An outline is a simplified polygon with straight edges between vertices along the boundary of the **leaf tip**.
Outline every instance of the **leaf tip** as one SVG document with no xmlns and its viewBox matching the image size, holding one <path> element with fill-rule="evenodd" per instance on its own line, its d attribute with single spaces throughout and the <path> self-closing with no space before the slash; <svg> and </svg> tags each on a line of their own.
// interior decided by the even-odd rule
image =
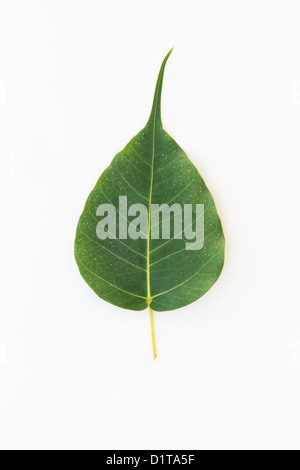
<svg viewBox="0 0 300 470">
<path fill-rule="evenodd" d="M 165 66 L 168 59 L 172 52 L 174 47 L 172 47 L 165 57 L 161 65 L 159 73 L 156 84 L 151 113 L 148 121 L 147 125 L 151 123 L 157 123 L 158 127 L 162 127 L 161 116 L 161 95 L 163 79 Z"/>
</svg>

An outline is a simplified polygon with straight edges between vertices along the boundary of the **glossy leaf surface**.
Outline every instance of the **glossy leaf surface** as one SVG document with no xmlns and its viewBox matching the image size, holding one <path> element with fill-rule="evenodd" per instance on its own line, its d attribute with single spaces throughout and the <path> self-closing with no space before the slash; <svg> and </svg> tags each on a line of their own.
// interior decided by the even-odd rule
<svg viewBox="0 0 300 470">
<path fill-rule="evenodd" d="M 221 223 L 213 199 L 200 174 L 184 152 L 162 127 L 160 104 L 164 69 L 171 50 L 162 63 L 157 82 L 151 114 L 147 125 L 114 158 L 109 166 L 103 173 L 89 196 L 78 224 L 75 245 L 75 256 L 81 275 L 99 297 L 119 307 L 135 310 L 143 310 L 149 306 L 156 311 L 172 310 L 190 304 L 207 292 L 217 280 L 222 270 L 224 259 L 224 238 Z M 194 204 L 204 204 L 204 247 L 198 250 L 186 250 L 186 238 L 177 239 L 172 232 L 170 239 L 151 239 L 151 204 L 170 204 Z M 143 204 L 148 208 L 149 218 L 148 231 L 139 239 L 98 239 L 96 231 L 100 218 L 97 214 L 97 208 L 102 204 L 112 204 L 116 211 L 117 234 L 122 223 L 126 226 L 134 219 L 130 217 L 125 220 L 120 216 L 119 205 L 119 196 L 127 196 L 128 207 L 134 204 Z M 193 208 L 193 227 L 195 229 L 196 213 Z"/>
</svg>

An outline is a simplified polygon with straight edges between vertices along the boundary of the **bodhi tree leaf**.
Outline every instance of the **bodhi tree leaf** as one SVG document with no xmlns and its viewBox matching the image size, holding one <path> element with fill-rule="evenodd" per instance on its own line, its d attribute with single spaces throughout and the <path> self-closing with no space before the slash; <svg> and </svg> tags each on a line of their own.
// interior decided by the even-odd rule
<svg viewBox="0 0 300 470">
<path fill-rule="evenodd" d="M 158 76 L 151 114 L 146 126 L 115 156 L 110 165 L 103 173 L 89 196 L 78 224 L 75 243 L 75 258 L 83 278 L 99 297 L 119 307 L 134 310 L 143 310 L 149 307 L 151 324 L 154 359 L 156 354 L 153 320 L 153 311 L 165 311 L 180 308 L 197 300 L 209 290 L 219 277 L 224 263 L 224 238 L 221 224 L 213 199 L 200 174 L 184 152 L 163 128 L 161 120 L 161 93 L 165 66 L 172 49 L 164 59 Z"/>
</svg>

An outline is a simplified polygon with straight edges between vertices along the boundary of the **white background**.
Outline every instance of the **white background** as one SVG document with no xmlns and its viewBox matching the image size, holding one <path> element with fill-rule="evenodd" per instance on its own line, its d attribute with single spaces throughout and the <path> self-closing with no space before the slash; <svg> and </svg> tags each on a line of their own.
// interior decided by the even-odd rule
<svg viewBox="0 0 300 470">
<path fill-rule="evenodd" d="M 300 65 L 300 3 L 296 1 L 211 1 L 188 0 L 32 1 L 0 0 L 0 247 L 1 251 L 0 276 L 0 448 L 11 449 L 300 449 L 300 324 L 299 275 Z M 148 313 L 122 310 L 99 299 L 80 277 L 72 252 L 76 225 L 88 194 L 115 154 L 143 127 L 149 115 L 157 73 L 162 59 L 171 47 L 175 46 L 166 68 L 162 106 L 163 125 L 193 160 L 214 195 L 227 239 L 226 265 L 219 281 L 202 299 L 184 309 L 155 314 L 158 358 L 153 362 Z"/>
</svg>

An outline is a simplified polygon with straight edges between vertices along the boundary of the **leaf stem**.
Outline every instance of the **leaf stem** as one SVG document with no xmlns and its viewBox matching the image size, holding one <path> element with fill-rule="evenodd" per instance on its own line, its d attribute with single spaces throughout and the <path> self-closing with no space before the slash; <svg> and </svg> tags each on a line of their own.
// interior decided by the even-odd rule
<svg viewBox="0 0 300 470">
<path fill-rule="evenodd" d="M 150 320 L 151 328 L 152 341 L 153 351 L 153 359 L 156 359 L 157 355 L 156 348 L 155 339 L 154 322 L 153 316 L 153 312 L 149 305 Z"/>
</svg>

